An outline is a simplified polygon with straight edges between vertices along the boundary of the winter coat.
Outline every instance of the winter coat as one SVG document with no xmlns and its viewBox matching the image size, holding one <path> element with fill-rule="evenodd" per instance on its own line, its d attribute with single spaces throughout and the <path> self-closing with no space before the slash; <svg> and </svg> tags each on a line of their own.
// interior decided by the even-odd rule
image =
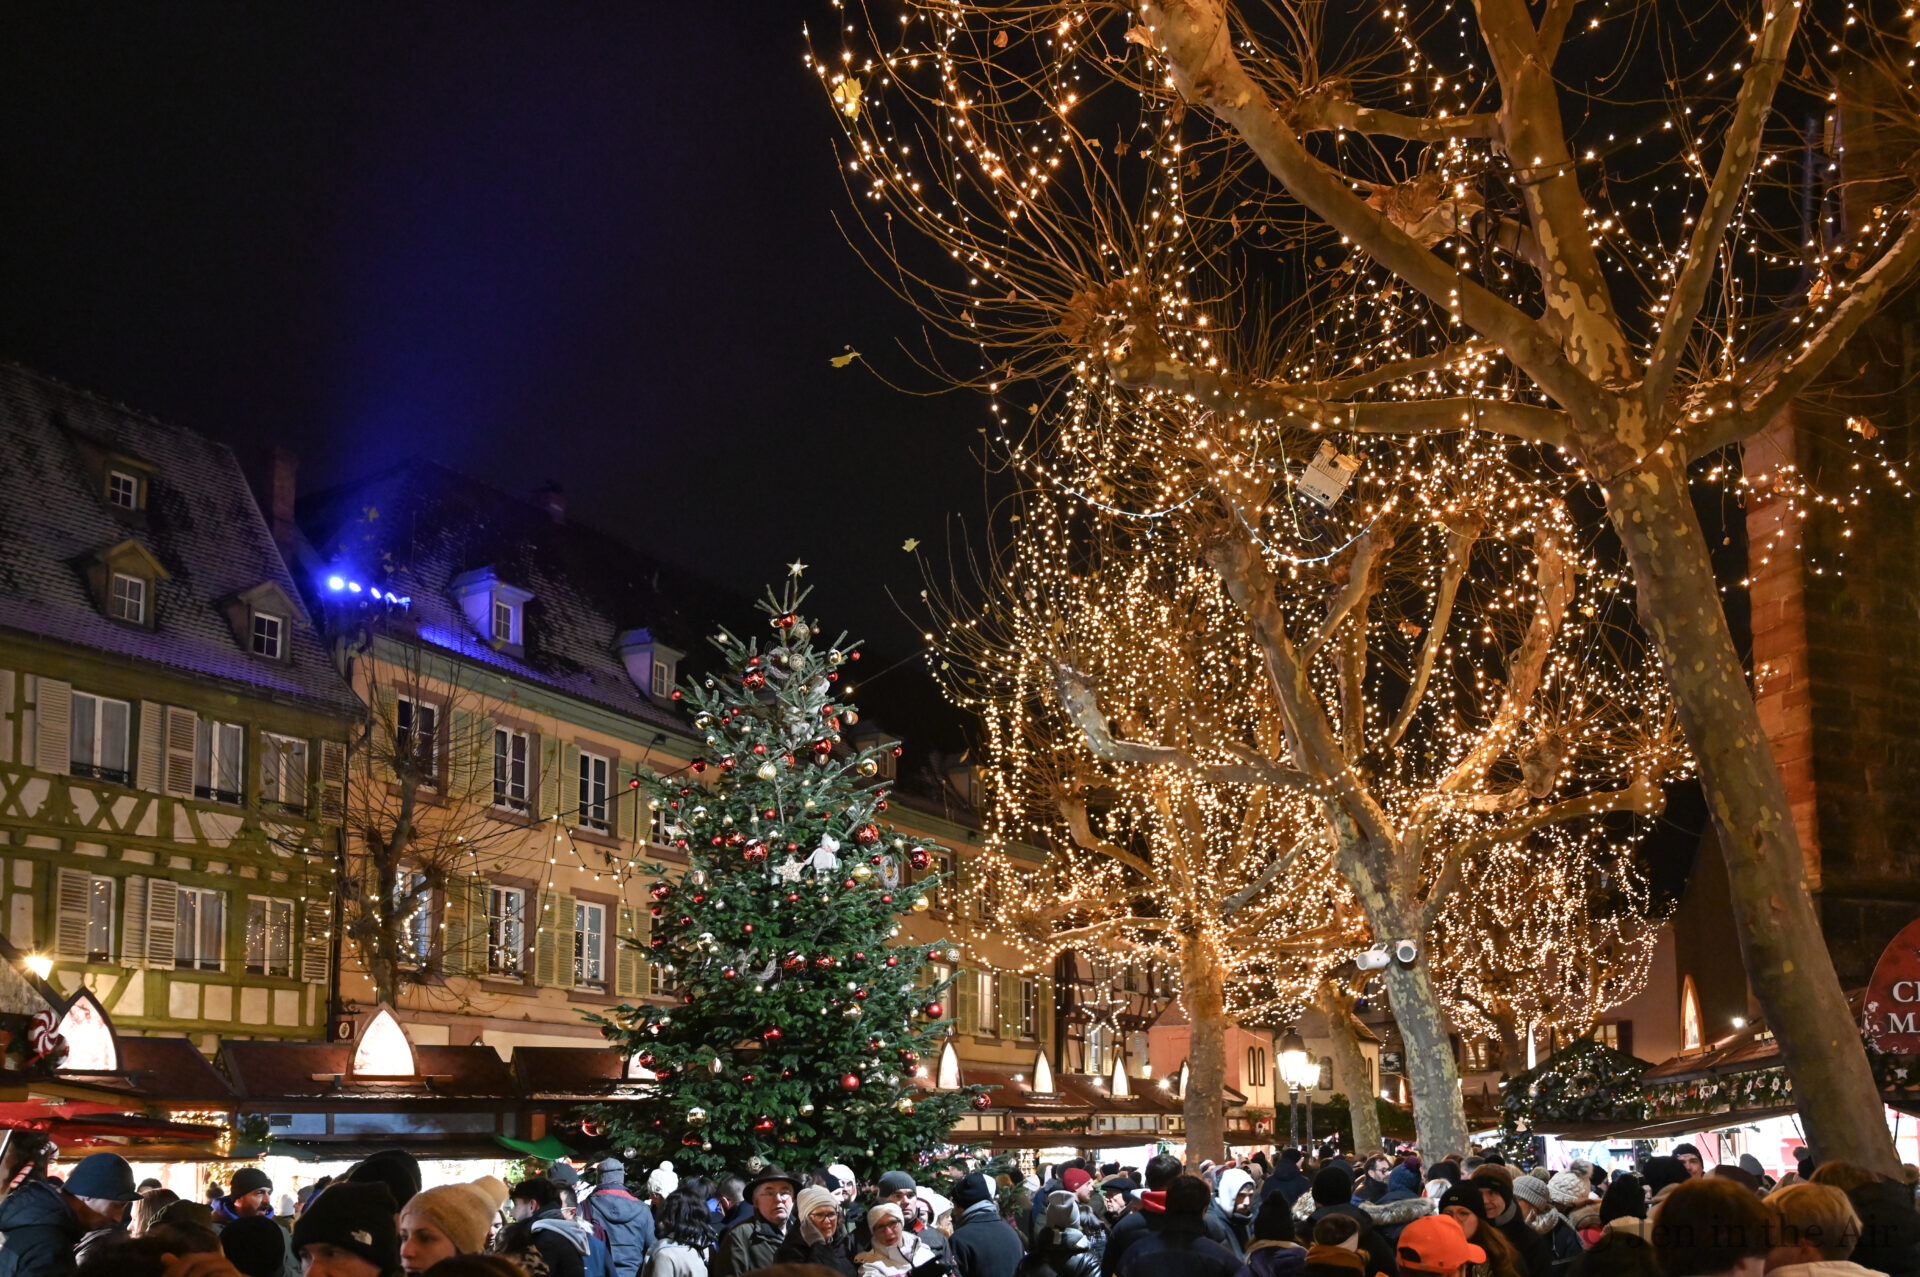
<svg viewBox="0 0 1920 1277">
<path fill-rule="evenodd" d="M 1138 1241 L 1158 1229 L 1165 1218 L 1164 1212 L 1142 1208 L 1122 1217 L 1109 1232 L 1100 1260 L 1101 1277 L 1112 1277 L 1119 1272 L 1127 1250 Z M 1224 1214 L 1218 1210 L 1217 1203 L 1210 1202 L 1205 1218 L 1206 1236 L 1239 1256 Z"/>
<path fill-rule="evenodd" d="M 790 1221 L 787 1226 L 776 1226 L 755 1212 L 752 1217 L 730 1228 L 719 1243 L 712 1269 L 712 1277 L 735 1277 L 775 1263 L 775 1255 L 790 1232 L 798 1234 L 798 1226 Z"/>
<path fill-rule="evenodd" d="M 1364 1277 L 1367 1267 L 1367 1256 L 1361 1252 L 1348 1250 L 1343 1247 L 1314 1244 L 1307 1250 L 1300 1277 Z"/>
<path fill-rule="evenodd" d="M 658 1244 L 653 1250 L 644 1267 L 644 1277 L 709 1277 L 708 1264 L 700 1252 L 679 1242 L 665 1241 Z"/>
<path fill-rule="evenodd" d="M 858 1277 L 858 1266 L 855 1261 L 855 1249 L 853 1236 L 843 1229 L 833 1237 L 817 1242 L 807 1241 L 804 1229 L 796 1229 L 789 1233 L 774 1255 L 773 1263 L 814 1264 L 842 1274 L 846 1277 Z"/>
<path fill-rule="evenodd" d="M 1302 1197 L 1310 1197 L 1311 1180 L 1299 1170 L 1297 1163 L 1282 1163 L 1264 1182 L 1260 1191 L 1260 1198 L 1263 1202 L 1268 1195 L 1279 1193 L 1292 1208 Z"/>
<path fill-rule="evenodd" d="M 567 1219 L 559 1208 L 550 1208 L 509 1226 L 500 1239 L 497 1252 L 508 1257 L 534 1252 L 549 1277 L 586 1277 L 586 1259 L 591 1248 L 591 1231 L 580 1222 Z"/>
<path fill-rule="evenodd" d="M 1524 1277 L 1551 1277 L 1554 1257 L 1552 1246 L 1546 1238 L 1532 1228 L 1520 1215 L 1517 1204 L 1508 1208 L 1504 1222 L 1495 1222 L 1493 1226 L 1499 1229 L 1518 1253 L 1524 1270 Z"/>
<path fill-rule="evenodd" d="M 1920 1213 L 1916 1212 L 1913 1190 L 1904 1184 L 1883 1180 L 1860 1186 L 1847 1194 L 1862 1224 L 1861 1239 L 1850 1257 L 1851 1263 L 1895 1277 L 1920 1277 Z"/>
<path fill-rule="evenodd" d="M 1234 1277 L 1300 1277 L 1305 1264 L 1306 1252 L 1301 1246 L 1293 1243 L 1263 1240 L 1255 1240 L 1248 1249 L 1246 1260 Z"/>
<path fill-rule="evenodd" d="M 1226 1246 L 1208 1236 L 1205 1220 L 1166 1220 L 1130 1247 L 1120 1266 L 1119 1277 L 1162 1277 L 1176 1272 L 1183 1277 L 1233 1277 L 1240 1265 L 1239 1258 Z"/>
<path fill-rule="evenodd" d="M 655 1227 L 651 1207 L 626 1190 L 623 1180 L 610 1171 L 603 1173 L 601 1184 L 581 1202 L 581 1215 L 608 1246 L 612 1277 L 637 1277 L 642 1263 L 655 1244 Z"/>
<path fill-rule="evenodd" d="M 1364 1207 L 1374 1225 L 1389 1246 L 1396 1246 L 1401 1232 L 1414 1219 L 1433 1213 L 1437 1210 L 1436 1200 L 1425 1196 L 1416 1170 L 1404 1165 L 1395 1169 L 1389 1178 L 1387 1191 L 1377 1202 Z"/>
<path fill-rule="evenodd" d="M 1058 1174 L 1050 1177 L 1033 1196 L 1026 1233 L 1029 1238 L 1037 1237 L 1046 1230 L 1046 1205 L 1048 1196 L 1054 1191 L 1064 1191 L 1065 1185 Z"/>
<path fill-rule="evenodd" d="M 1098 1277 L 1100 1258 L 1098 1253 L 1091 1247 L 1085 1234 L 1076 1228 L 1057 1229 L 1043 1228 L 1034 1238 L 1028 1249 L 1027 1256 L 1018 1269 L 1019 1277 Z"/>
<path fill-rule="evenodd" d="M 32 1178 L 15 1188 L 0 1204 L 0 1234 L 4 1234 L 4 1245 L 0 1247 L 0 1277 L 71 1277 L 77 1267 L 73 1252 L 86 1231 L 59 1187 L 44 1178 Z"/>
<path fill-rule="evenodd" d="M 1554 1208 L 1530 1221 L 1528 1226 L 1539 1236 L 1545 1239 L 1550 1249 L 1551 1277 L 1567 1277 L 1573 1264 L 1586 1249 L 1577 1232 L 1561 1212 Z"/>
<path fill-rule="evenodd" d="M 855 1256 L 859 1277 L 951 1277 L 952 1271 L 943 1253 L 929 1245 L 923 1234 L 903 1233 L 899 1249 L 906 1262 L 897 1262 L 876 1249 L 865 1250 Z"/>
<path fill-rule="evenodd" d="M 972 1203 L 956 1218 L 954 1231 L 948 1239 L 949 1258 L 959 1277 L 1014 1277 L 1023 1257 L 1023 1247 L 1018 1232 L 1001 1218 L 996 1203 L 988 1201 Z"/>
<path fill-rule="evenodd" d="M 1345 1203 L 1316 1209 L 1309 1195 L 1293 1208 L 1297 1236 L 1310 1238 L 1315 1224 L 1321 1219 L 1336 1214 L 1355 1219 L 1360 1225 L 1359 1248 L 1368 1271 L 1375 1274 L 1394 1274 L 1397 1269 L 1394 1247 L 1382 1236 L 1381 1228 L 1394 1228 L 1396 1233 L 1414 1218 L 1434 1213 L 1434 1203 L 1424 1197 L 1381 1205 L 1357 1206 Z"/>
</svg>

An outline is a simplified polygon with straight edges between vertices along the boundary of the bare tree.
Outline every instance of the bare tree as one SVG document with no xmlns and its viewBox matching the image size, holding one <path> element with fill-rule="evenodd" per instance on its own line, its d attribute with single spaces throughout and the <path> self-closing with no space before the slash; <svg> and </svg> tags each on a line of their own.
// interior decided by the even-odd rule
<svg viewBox="0 0 1920 1277">
<path fill-rule="evenodd" d="M 1654 7 L 1480 0 L 1473 6 L 1335 6 L 1318 0 L 1083 2 L 928 0 L 900 19 L 848 23 L 815 62 L 847 129 L 846 174 L 877 267 L 935 328 L 981 354 L 976 368 L 951 378 L 992 391 L 1003 422 L 994 455 L 1034 476 L 1102 440 L 1062 436 L 1043 411 L 1086 379 L 1113 405 L 1204 409 L 1209 456 L 1224 476 L 1260 468 L 1310 436 L 1485 434 L 1510 442 L 1573 492 L 1598 494 L 1629 563 L 1638 614 L 1658 649 L 1726 851 L 1736 925 L 1749 978 L 1792 1074 L 1809 1135 L 1822 1154 L 1895 1169 L 1876 1089 L 1814 914 L 1787 798 L 1723 611 L 1689 476 L 1738 475 L 1728 452 L 1802 397 L 1920 261 L 1909 158 L 1916 152 L 1909 38 L 1877 28 L 1874 10 L 1851 5 L 1822 27 L 1806 6 L 1751 1 L 1684 15 L 1687 29 L 1669 34 Z M 1803 214 L 1808 114 L 1847 130 L 1846 225 Z M 1179 488 L 1131 493 L 1116 470 L 1090 478 L 1083 496 L 1143 512 L 1184 496 Z M 1229 581 L 1258 612 L 1266 580 L 1251 554 L 1226 541 L 1217 555 Z M 944 375 L 953 361 L 937 343 L 925 356 Z M 1246 526 L 1267 531 L 1272 512 L 1254 508 Z"/>
<path fill-rule="evenodd" d="M 1218 1118 L 1199 1111 L 1224 1080 L 1210 1072 L 1229 1017 L 1312 1003 L 1329 971 L 1367 939 L 1415 942 L 1417 957 L 1390 961 L 1382 976 L 1403 1037 L 1423 1147 L 1464 1151 L 1467 1132 L 1430 936 L 1443 921 L 1473 927 L 1494 900 L 1541 915 L 1508 960 L 1532 964 L 1526 945 L 1564 932 L 1590 902 L 1586 886 L 1634 836 L 1599 826 L 1613 816 L 1658 812 L 1664 778 L 1685 765 L 1660 681 L 1645 668 L 1611 594 L 1618 583 L 1580 552 L 1564 507 L 1488 456 L 1439 451 L 1421 468 L 1403 456 L 1390 493 L 1350 503 L 1325 526 L 1337 549 L 1307 560 L 1251 536 L 1246 514 L 1279 494 L 1242 483 L 1231 498 L 1191 501 L 1144 536 L 1122 536 L 1105 519 L 1075 520 L 1039 491 L 1028 499 L 1006 577 L 980 614 L 953 614 L 941 628 L 951 687 L 987 720 L 987 781 L 997 832 L 1058 847 L 1053 873 L 1030 889 L 1023 912 L 1046 944 L 1162 944 L 1172 957 L 1195 1030 L 1189 1134 L 1205 1156 Z"/>
</svg>

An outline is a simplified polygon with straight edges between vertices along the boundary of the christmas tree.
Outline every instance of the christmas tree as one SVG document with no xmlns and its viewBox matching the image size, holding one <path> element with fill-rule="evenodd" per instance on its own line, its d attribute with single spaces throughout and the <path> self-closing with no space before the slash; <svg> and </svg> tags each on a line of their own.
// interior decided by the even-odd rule
<svg viewBox="0 0 1920 1277">
<path fill-rule="evenodd" d="M 979 1091 L 922 1089 L 914 1080 L 915 1068 L 933 1069 L 946 1031 L 947 981 L 933 979 L 932 959 L 958 960 L 957 949 L 900 942 L 902 916 L 928 908 L 933 845 L 901 836 L 882 823 L 888 790 L 874 781 L 885 746 L 855 752 L 837 747 L 858 714 L 835 689 L 859 651 L 844 638 L 823 652 L 813 645 L 817 628 L 797 612 L 807 593 L 794 582 L 761 602 L 774 632 L 766 645 L 722 631 L 715 641 L 728 669 L 675 690 L 710 752 L 679 772 L 643 776 L 641 786 L 689 863 L 684 870 L 655 864 L 648 959 L 678 973 L 679 1005 L 620 1008 L 600 1021 L 606 1036 L 657 1077 L 645 1099 L 604 1107 L 598 1115 L 614 1145 L 711 1173 L 772 1162 L 796 1167 L 845 1162 L 858 1170 L 903 1168 L 928 1162 Z"/>
</svg>

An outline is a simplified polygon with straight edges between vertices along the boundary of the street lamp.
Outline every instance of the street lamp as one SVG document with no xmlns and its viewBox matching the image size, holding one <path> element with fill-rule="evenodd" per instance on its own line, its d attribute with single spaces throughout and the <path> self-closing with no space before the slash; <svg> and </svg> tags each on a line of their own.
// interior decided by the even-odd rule
<svg viewBox="0 0 1920 1277">
<path fill-rule="evenodd" d="M 1304 1042 L 1294 1030 L 1288 1030 L 1279 1043 L 1278 1062 L 1281 1075 L 1290 1087 L 1290 1139 L 1294 1147 L 1301 1147 L 1299 1113 L 1301 1090 L 1308 1090 L 1307 1104 L 1308 1144 L 1312 1143 L 1312 1098 L 1310 1088 L 1317 1080 L 1318 1066 L 1309 1053 Z"/>
</svg>

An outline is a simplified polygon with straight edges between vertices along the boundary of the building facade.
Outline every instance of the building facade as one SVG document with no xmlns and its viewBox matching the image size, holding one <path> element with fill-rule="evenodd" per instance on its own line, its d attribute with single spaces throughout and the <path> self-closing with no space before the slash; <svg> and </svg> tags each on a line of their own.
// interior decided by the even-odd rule
<svg viewBox="0 0 1920 1277">
<path fill-rule="evenodd" d="M 8 941 L 66 995 L 89 987 L 123 1034 L 188 1036 L 209 1053 L 220 1036 L 300 1039 L 325 1034 L 332 939 L 330 866 L 338 844 L 345 751 L 359 709 L 300 600 L 234 456 L 224 446 L 14 366 L 0 367 L 0 813 L 0 924 Z"/>
</svg>

